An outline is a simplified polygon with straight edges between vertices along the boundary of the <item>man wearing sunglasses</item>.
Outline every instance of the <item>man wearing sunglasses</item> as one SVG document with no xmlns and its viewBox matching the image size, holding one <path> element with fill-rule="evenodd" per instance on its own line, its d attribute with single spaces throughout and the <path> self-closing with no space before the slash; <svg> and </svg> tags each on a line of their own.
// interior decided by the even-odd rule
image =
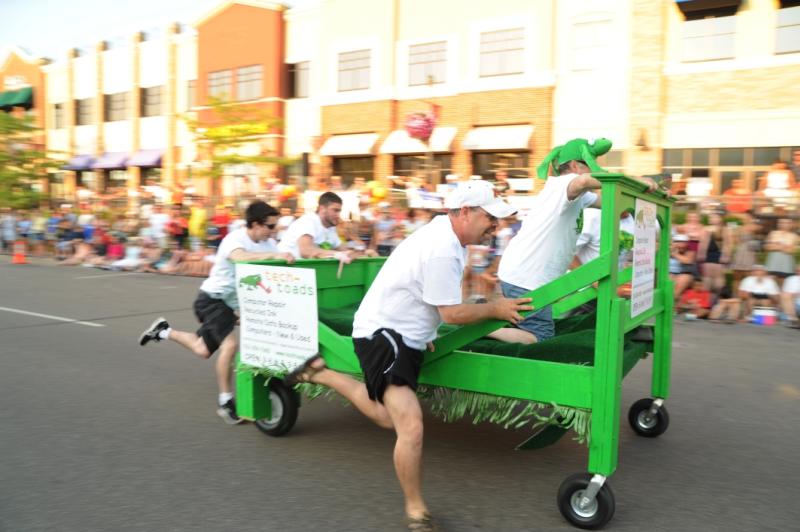
<svg viewBox="0 0 800 532">
<path fill-rule="evenodd" d="M 217 382 L 219 390 L 217 414 L 228 424 L 236 424 L 242 421 L 236 414 L 231 383 L 231 366 L 239 342 L 234 331 L 238 318 L 238 303 L 236 294 L 234 261 L 245 261 L 279 259 L 294 262 L 293 254 L 278 251 L 274 238 L 279 213 L 276 209 L 262 201 L 254 201 L 245 212 L 246 225 L 226 235 L 221 242 L 215 257 L 213 266 L 207 279 L 203 282 L 193 307 L 195 314 L 201 325 L 196 333 L 172 329 L 164 317 L 157 318 L 140 336 L 139 342 L 142 347 L 151 341 L 158 342 L 169 339 L 183 346 L 201 358 L 206 359 L 219 349 L 216 365 Z"/>
</svg>

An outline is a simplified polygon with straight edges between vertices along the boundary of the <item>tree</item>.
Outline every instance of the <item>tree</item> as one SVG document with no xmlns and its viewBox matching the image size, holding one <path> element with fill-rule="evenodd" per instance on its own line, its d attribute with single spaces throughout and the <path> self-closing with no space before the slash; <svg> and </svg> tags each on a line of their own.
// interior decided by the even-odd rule
<svg viewBox="0 0 800 532">
<path fill-rule="evenodd" d="M 198 150 L 206 165 L 197 172 L 201 175 L 212 178 L 212 202 L 216 203 L 220 190 L 219 182 L 227 166 L 247 164 L 258 166 L 269 165 L 287 166 L 293 164 L 295 160 L 277 156 L 273 154 L 243 155 L 237 149 L 247 144 L 257 141 L 281 126 L 281 121 L 275 118 L 266 110 L 247 105 L 229 102 L 218 98 L 210 97 L 209 104 L 212 110 L 212 120 L 203 121 L 191 116 L 183 117 L 194 137 Z"/>
<path fill-rule="evenodd" d="M 42 137 L 42 131 L 35 125 L 32 115 L 4 112 L 0 111 L 0 207 L 9 207 L 26 209 L 37 205 L 43 195 L 34 188 L 36 183 L 48 178 L 48 170 L 57 168 L 61 163 L 50 158 L 36 139 Z"/>
</svg>

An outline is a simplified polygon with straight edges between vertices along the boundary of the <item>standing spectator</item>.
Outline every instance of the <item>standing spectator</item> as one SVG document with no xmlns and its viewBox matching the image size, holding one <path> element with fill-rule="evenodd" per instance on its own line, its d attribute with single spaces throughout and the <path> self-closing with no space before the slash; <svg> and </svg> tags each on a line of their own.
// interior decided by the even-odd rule
<svg viewBox="0 0 800 532">
<path fill-rule="evenodd" d="M 17 226 L 16 217 L 9 207 L 4 207 L 2 210 L 2 217 L 0 217 L 0 230 L 2 230 L 2 235 L 3 251 L 10 252 L 17 237 Z"/>
<path fill-rule="evenodd" d="M 166 248 L 168 232 L 168 228 L 170 221 L 170 215 L 164 210 L 164 206 L 159 203 L 154 204 L 152 212 L 149 217 L 149 224 L 152 230 L 152 238 L 161 246 Z"/>
<path fill-rule="evenodd" d="M 697 258 L 697 262 L 702 264 L 702 276 L 706 289 L 716 293 L 725 285 L 725 265 L 729 263 L 733 246 L 730 230 L 725 225 L 724 218 L 718 213 L 710 213 L 709 218 L 709 225 L 705 227 L 700 241 Z"/>
<path fill-rule="evenodd" d="M 170 220 L 167 227 L 167 231 L 173 242 L 177 244 L 177 249 L 183 249 L 189 234 L 188 224 L 188 220 L 182 211 L 182 207 L 179 205 L 173 205 Z"/>
<path fill-rule="evenodd" d="M 738 294 L 738 287 L 741 281 L 748 275 L 756 262 L 756 253 L 759 249 L 760 243 L 756 237 L 756 233 L 758 226 L 754 221 L 751 214 L 747 213 L 742 215 L 742 224 L 736 227 L 733 231 L 734 252 L 730 265 L 733 275 L 732 295 Z"/>
<path fill-rule="evenodd" d="M 26 244 L 31 232 L 32 223 L 30 217 L 28 213 L 24 211 L 20 211 L 17 221 L 17 231 L 19 238 L 26 241 Z"/>
<path fill-rule="evenodd" d="M 795 274 L 785 279 L 782 287 L 781 298 L 781 307 L 782 311 L 787 317 L 792 328 L 800 328 L 800 320 L 797 318 L 800 313 L 800 265 L 795 268 Z"/>
<path fill-rule="evenodd" d="M 205 243 L 207 227 L 207 214 L 204 200 L 201 198 L 196 198 L 193 203 L 190 209 L 189 224 L 190 247 L 194 252 L 204 247 Z"/>
<path fill-rule="evenodd" d="M 226 205 L 224 206 L 217 206 L 216 212 L 211 219 L 211 224 L 217 228 L 219 236 L 219 240 L 224 239 L 228 232 L 228 226 L 232 220 L 229 207 Z"/>
<path fill-rule="evenodd" d="M 739 178 L 733 180 L 730 188 L 723 192 L 723 202 L 728 212 L 738 215 L 743 215 L 752 210 L 753 204 L 752 200 L 753 194 L 746 186 L 744 180 Z"/>
<path fill-rule="evenodd" d="M 48 220 L 47 214 L 40 209 L 32 214 L 30 239 L 32 247 L 32 253 L 37 256 L 41 256 L 45 255 L 45 236 L 47 228 Z"/>
<path fill-rule="evenodd" d="M 745 320 L 749 320 L 755 306 L 772 307 L 776 307 L 779 299 L 780 291 L 775 280 L 768 276 L 765 266 L 758 264 L 754 266 L 751 275 L 745 278 L 741 283 L 739 289 L 739 294 L 741 299 L 744 304 Z"/>
<path fill-rule="evenodd" d="M 391 253 L 392 247 L 388 241 L 392 239 L 396 223 L 392 216 L 391 209 L 391 205 L 387 202 L 383 202 L 378 205 L 380 210 L 377 218 L 374 223 L 374 235 L 372 241 L 372 249 L 376 250 L 379 256 L 387 257 Z"/>
<path fill-rule="evenodd" d="M 45 237 L 47 245 L 52 253 L 56 254 L 56 244 L 58 240 L 58 230 L 62 217 L 57 211 L 53 211 L 50 215 L 47 220 Z"/>
<path fill-rule="evenodd" d="M 699 213 L 695 211 L 691 211 L 686 214 L 686 221 L 678 228 L 679 232 L 687 236 L 688 238 L 688 249 L 693 252 L 694 252 L 696 257 L 699 248 L 699 244 L 703 237 L 705 231 L 705 227 L 701 222 L 701 217 Z"/>
<path fill-rule="evenodd" d="M 799 238 L 797 234 L 792 231 L 792 221 L 787 218 L 782 218 L 778 220 L 777 229 L 770 232 L 767 237 L 765 244 L 765 250 L 769 252 L 766 261 L 766 268 L 769 273 L 779 279 L 783 279 L 793 274 L 795 265 L 794 255 L 797 251 Z"/>
</svg>

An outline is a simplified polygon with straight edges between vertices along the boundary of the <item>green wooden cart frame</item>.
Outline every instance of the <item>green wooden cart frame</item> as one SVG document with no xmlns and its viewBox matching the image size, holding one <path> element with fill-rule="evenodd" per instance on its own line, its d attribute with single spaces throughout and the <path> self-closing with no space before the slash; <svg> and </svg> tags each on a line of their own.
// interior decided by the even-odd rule
<svg viewBox="0 0 800 532">
<path fill-rule="evenodd" d="M 569 476 L 559 488 L 558 505 L 565 518 L 574 525 L 583 528 L 602 528 L 614 514 L 614 496 L 606 480 L 617 468 L 619 440 L 624 335 L 645 324 L 652 324 L 653 342 L 651 397 L 636 402 L 629 411 L 629 423 L 639 435 L 650 437 L 664 433 L 668 424 L 668 415 L 663 403 L 669 397 L 673 290 L 668 271 L 671 199 L 660 192 L 648 193 L 642 183 L 621 174 L 593 173 L 602 184 L 601 247 L 597 258 L 556 280 L 528 293 L 537 309 L 552 303 L 556 317 L 596 298 L 597 314 L 593 365 L 568 364 L 461 351 L 462 347 L 507 324 L 501 321 L 492 320 L 460 327 L 435 339 L 435 351 L 426 353 L 419 380 L 420 384 L 573 407 L 591 412 L 588 472 Z M 618 287 L 631 280 L 632 268 L 619 270 L 617 258 L 620 250 L 619 221 L 622 210 L 633 211 L 637 197 L 655 204 L 659 223 L 656 256 L 656 274 L 652 308 L 632 318 L 629 300 L 618 296 Z M 286 434 L 296 420 L 299 397 L 276 379 L 257 374 L 240 364 L 237 369 L 237 410 L 241 417 L 256 421 L 261 430 L 273 435 Z M 383 263 L 383 259 L 364 258 L 347 265 L 337 279 L 338 262 L 330 260 L 298 260 L 293 266 L 316 269 L 319 309 L 338 308 L 359 303 Z M 319 349 L 328 366 L 334 370 L 358 375 L 360 370 L 350 337 L 340 335 L 320 320 L 319 327 Z M 269 260 L 258 264 L 284 264 Z"/>
</svg>

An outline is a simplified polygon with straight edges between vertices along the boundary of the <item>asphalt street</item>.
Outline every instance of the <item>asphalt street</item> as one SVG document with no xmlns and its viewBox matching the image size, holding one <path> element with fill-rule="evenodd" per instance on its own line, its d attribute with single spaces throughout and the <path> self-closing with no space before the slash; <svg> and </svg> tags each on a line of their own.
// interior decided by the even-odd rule
<svg viewBox="0 0 800 532">
<path fill-rule="evenodd" d="M 404 531 L 401 494 L 392 467 L 393 434 L 374 427 L 354 410 L 335 401 L 318 400 L 303 405 L 295 429 L 282 439 L 265 436 L 252 425 L 226 426 L 214 413 L 216 397 L 212 362 L 202 361 L 172 343 L 138 347 L 137 336 L 155 317 L 166 315 L 174 327 L 192 330 L 196 327 L 190 308 L 200 279 L 140 274 L 122 274 L 75 267 L 58 267 L 48 260 L 14 267 L 7 256 L 0 256 L 0 515 L 2 532 L 67 531 Z M 657 439 L 638 438 L 626 424 L 627 409 L 636 399 L 649 396 L 650 360 L 640 363 L 623 383 L 619 468 L 609 481 L 616 495 L 616 513 L 607 531 L 787 531 L 800 529 L 800 347 L 800 331 L 777 327 L 678 322 L 675 327 L 672 395 L 667 402 L 671 420 L 670 430 Z M 566 476 L 586 470 L 588 450 L 567 437 L 545 450 L 524 452 L 512 449 L 529 434 L 465 421 L 449 424 L 427 416 L 424 459 L 426 499 L 447 531 L 573 531 L 556 509 L 556 491 Z"/>
</svg>

